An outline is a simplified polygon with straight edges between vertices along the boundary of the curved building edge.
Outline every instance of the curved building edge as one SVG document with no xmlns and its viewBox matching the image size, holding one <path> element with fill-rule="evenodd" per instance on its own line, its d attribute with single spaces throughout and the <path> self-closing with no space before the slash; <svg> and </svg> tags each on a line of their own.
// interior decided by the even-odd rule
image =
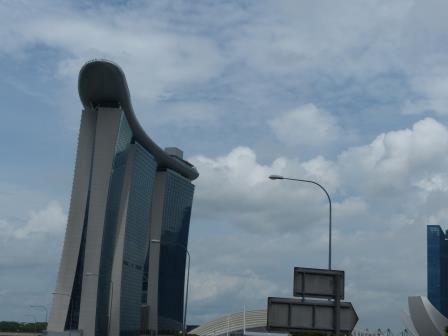
<svg viewBox="0 0 448 336">
<path fill-rule="evenodd" d="M 402 319 L 407 329 L 415 336 L 442 336 L 446 333 L 444 331 L 448 324 L 448 319 L 439 312 L 430 302 L 427 297 L 421 296 L 413 296 L 408 298 L 409 315 L 403 313 Z"/>
<path fill-rule="evenodd" d="M 267 320 L 267 309 L 260 309 L 258 310 L 248 310 L 226 315 L 205 323 L 189 332 L 188 335 L 208 336 L 213 335 L 217 336 L 239 331 L 254 331 L 268 333 L 266 332 Z"/>
<path fill-rule="evenodd" d="M 136 140 L 149 151 L 153 154 L 160 167 L 172 169 L 190 180 L 196 179 L 199 175 L 195 167 L 188 162 L 179 158 L 169 155 L 154 142 L 145 132 L 136 117 L 131 103 L 130 94 L 126 79 L 123 71 L 118 65 L 108 60 L 92 60 L 84 64 L 79 73 L 78 86 L 79 95 L 84 108 L 87 109 L 104 104 L 118 104 L 123 109 Z"/>
</svg>

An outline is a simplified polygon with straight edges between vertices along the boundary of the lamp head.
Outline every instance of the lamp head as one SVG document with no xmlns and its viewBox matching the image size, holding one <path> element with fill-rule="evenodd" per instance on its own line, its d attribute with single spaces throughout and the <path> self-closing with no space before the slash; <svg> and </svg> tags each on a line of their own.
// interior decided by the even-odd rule
<svg viewBox="0 0 448 336">
<path fill-rule="evenodd" d="M 279 175 L 271 175 L 270 174 L 269 179 L 274 180 L 284 179 L 284 177 Z"/>
</svg>

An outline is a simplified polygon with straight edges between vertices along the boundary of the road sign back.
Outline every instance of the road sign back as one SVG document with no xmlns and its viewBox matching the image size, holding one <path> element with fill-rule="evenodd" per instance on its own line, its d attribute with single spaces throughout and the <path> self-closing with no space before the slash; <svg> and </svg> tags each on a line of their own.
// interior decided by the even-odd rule
<svg viewBox="0 0 448 336">
<path fill-rule="evenodd" d="M 297 297 L 306 297 L 323 298 L 336 299 L 337 292 L 339 292 L 339 299 L 344 300 L 344 280 L 345 276 L 344 271 L 336 270 L 329 270 L 298 267 L 294 267 L 294 282 L 293 295 Z M 339 291 L 337 291 L 336 284 L 339 283 Z M 336 281 L 337 276 L 340 281 Z"/>
<path fill-rule="evenodd" d="M 335 311 L 336 307 L 334 302 L 322 300 L 308 300 L 304 301 L 299 299 L 268 297 L 268 305 L 267 328 L 272 331 L 286 331 L 290 332 L 299 331 L 326 331 L 330 332 L 334 331 L 335 321 Z M 347 333 L 351 332 L 354 328 L 358 320 L 358 317 L 351 303 L 347 302 L 340 302 L 340 331 Z"/>
</svg>

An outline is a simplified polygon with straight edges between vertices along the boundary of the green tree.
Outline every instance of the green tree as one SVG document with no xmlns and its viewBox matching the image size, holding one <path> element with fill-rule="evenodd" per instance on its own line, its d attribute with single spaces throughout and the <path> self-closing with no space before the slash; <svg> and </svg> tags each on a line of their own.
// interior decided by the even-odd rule
<svg viewBox="0 0 448 336">
<path fill-rule="evenodd" d="M 0 321 L 0 331 L 3 332 L 41 332 L 47 329 L 47 322 L 28 323 L 12 321 Z"/>
</svg>

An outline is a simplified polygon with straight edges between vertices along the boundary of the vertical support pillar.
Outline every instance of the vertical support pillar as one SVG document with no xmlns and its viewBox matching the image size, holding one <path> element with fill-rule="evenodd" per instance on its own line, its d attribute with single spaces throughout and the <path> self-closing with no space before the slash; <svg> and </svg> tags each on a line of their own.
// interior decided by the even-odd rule
<svg viewBox="0 0 448 336">
<path fill-rule="evenodd" d="M 120 109 L 112 108 L 99 108 L 98 113 L 93 160 L 90 189 L 90 199 L 85 250 L 84 267 L 84 274 L 94 274 L 98 276 L 83 276 L 83 288 L 81 296 L 81 304 L 79 320 L 79 328 L 85 335 L 92 336 L 96 335 L 96 330 L 98 287 L 104 228 L 109 189 L 113 163 L 115 155 L 115 146 L 119 130 L 120 120 L 122 113 Z"/>
<path fill-rule="evenodd" d="M 336 282 L 335 301 L 335 318 L 334 322 L 335 326 L 335 335 L 338 336 L 340 335 L 340 299 L 341 295 L 340 286 L 341 280 L 339 275 L 336 275 L 335 278 Z"/>
<path fill-rule="evenodd" d="M 163 214 L 165 195 L 166 172 L 158 172 L 156 175 L 153 194 L 149 246 L 149 259 L 147 304 L 149 305 L 149 329 L 152 334 L 158 334 L 158 302 L 159 298 L 158 294 L 160 255 L 162 242 L 160 243 L 151 243 L 151 240 L 157 240 L 161 241 L 161 236 L 163 220 Z"/>
<path fill-rule="evenodd" d="M 135 154 L 135 145 L 130 145 L 126 165 L 126 171 L 121 194 L 120 205 L 117 221 L 117 236 L 111 275 L 111 281 L 114 285 L 113 289 L 115 293 L 111 292 L 110 309 L 110 318 L 109 325 L 110 335 L 120 335 L 120 315 L 122 280 L 123 258 L 124 252 L 125 238 L 126 222 L 129 196 L 132 178 L 132 174 L 131 174 L 134 162 Z"/>
<path fill-rule="evenodd" d="M 80 253 L 80 249 L 83 227 L 85 219 L 85 210 L 87 206 L 87 202 L 95 140 L 95 134 L 97 114 L 96 110 L 92 109 L 86 109 L 82 112 L 77 149 L 74 176 L 69 211 L 61 260 L 60 263 L 56 288 L 53 294 L 53 302 L 48 323 L 48 331 L 63 332 L 67 318 L 71 323 L 71 318 L 68 314 L 70 301 L 72 296 L 74 282 L 77 263 Z"/>
</svg>

